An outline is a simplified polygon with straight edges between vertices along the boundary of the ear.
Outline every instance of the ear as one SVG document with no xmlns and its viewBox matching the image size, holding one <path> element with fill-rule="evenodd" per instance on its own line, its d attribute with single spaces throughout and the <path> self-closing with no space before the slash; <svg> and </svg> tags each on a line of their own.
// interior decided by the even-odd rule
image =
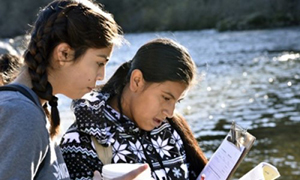
<svg viewBox="0 0 300 180">
<path fill-rule="evenodd" d="M 60 64 L 58 65 L 63 65 L 66 63 L 64 62 L 72 61 L 74 57 L 74 51 L 70 46 L 69 44 L 65 43 L 61 43 L 59 44 L 55 47 L 55 48 L 53 52 L 54 62 L 55 63 Z"/>
<path fill-rule="evenodd" d="M 145 84 L 145 80 L 144 80 L 142 72 L 138 69 L 136 69 L 132 71 L 130 79 L 129 87 L 132 92 L 138 92 L 143 90 Z"/>
</svg>

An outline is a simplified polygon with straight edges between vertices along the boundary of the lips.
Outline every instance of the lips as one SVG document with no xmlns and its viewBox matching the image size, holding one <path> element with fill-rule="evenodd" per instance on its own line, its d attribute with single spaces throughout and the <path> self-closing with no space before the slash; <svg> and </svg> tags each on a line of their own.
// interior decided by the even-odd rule
<svg viewBox="0 0 300 180">
<path fill-rule="evenodd" d="M 164 120 L 161 120 L 156 118 L 152 119 L 154 120 L 155 127 L 156 127 L 160 126 L 163 121 Z"/>
</svg>

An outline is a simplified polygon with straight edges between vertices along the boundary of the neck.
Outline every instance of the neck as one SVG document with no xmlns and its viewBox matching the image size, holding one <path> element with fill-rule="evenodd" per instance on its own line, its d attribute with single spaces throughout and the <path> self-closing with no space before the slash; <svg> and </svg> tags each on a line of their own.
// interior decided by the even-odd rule
<svg viewBox="0 0 300 180">
<path fill-rule="evenodd" d="M 125 86 L 122 92 L 121 96 L 121 100 L 120 100 L 122 102 L 119 102 L 119 99 L 118 101 L 118 96 L 114 96 L 108 103 L 112 108 L 116 110 L 120 113 L 121 111 L 119 107 L 119 104 L 120 103 L 121 106 L 123 115 L 124 115 L 130 119 L 132 119 L 129 103 L 130 97 L 129 99 L 130 95 L 128 91 L 128 86 Z"/>
<path fill-rule="evenodd" d="M 21 71 L 14 81 L 11 83 L 17 83 L 27 86 L 27 87 L 32 88 L 31 78 L 28 72 L 28 70 L 27 66 L 23 66 L 22 70 Z"/>
<path fill-rule="evenodd" d="M 28 72 L 28 68 L 27 66 L 23 66 L 21 71 L 14 81 L 11 83 L 16 83 L 21 84 L 25 86 L 26 86 L 31 89 L 33 87 L 32 85 L 31 78 Z M 42 105 L 46 102 L 47 102 L 46 100 L 39 98 Z"/>
</svg>

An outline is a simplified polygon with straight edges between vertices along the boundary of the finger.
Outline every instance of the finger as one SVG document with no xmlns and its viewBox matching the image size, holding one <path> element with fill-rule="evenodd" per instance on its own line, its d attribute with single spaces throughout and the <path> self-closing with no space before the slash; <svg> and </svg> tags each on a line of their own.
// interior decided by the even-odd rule
<svg viewBox="0 0 300 180">
<path fill-rule="evenodd" d="M 101 180 L 101 175 L 99 171 L 95 171 L 94 173 L 93 180 Z"/>
<path fill-rule="evenodd" d="M 149 168 L 148 164 L 145 164 L 136 169 L 131 171 L 125 175 L 121 177 L 115 178 L 112 180 L 131 180 L 135 178 L 140 174 L 146 170 L 148 168 Z"/>
</svg>

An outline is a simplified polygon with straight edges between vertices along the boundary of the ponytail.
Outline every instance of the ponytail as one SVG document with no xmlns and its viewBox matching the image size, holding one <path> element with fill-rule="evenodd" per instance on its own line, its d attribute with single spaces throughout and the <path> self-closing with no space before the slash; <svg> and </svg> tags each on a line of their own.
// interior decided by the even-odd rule
<svg viewBox="0 0 300 180">
<path fill-rule="evenodd" d="M 181 138 L 183 142 L 184 146 L 186 152 L 187 160 L 190 164 L 190 170 L 191 170 L 197 174 L 199 174 L 207 163 L 207 159 L 204 154 L 202 150 L 199 146 L 197 140 L 195 139 L 193 134 L 189 126 L 184 118 L 180 114 L 176 113 L 173 118 L 169 119 L 168 118 L 169 122 L 173 128 L 177 131 Z M 192 177 L 191 174 L 190 177 Z"/>
<path fill-rule="evenodd" d="M 127 61 L 120 66 L 113 75 L 108 81 L 106 84 L 101 87 L 101 91 L 110 94 L 110 97 L 119 96 L 121 96 L 123 89 L 128 82 L 129 82 L 130 74 L 129 72 L 131 67 L 131 62 L 133 61 Z"/>
</svg>

